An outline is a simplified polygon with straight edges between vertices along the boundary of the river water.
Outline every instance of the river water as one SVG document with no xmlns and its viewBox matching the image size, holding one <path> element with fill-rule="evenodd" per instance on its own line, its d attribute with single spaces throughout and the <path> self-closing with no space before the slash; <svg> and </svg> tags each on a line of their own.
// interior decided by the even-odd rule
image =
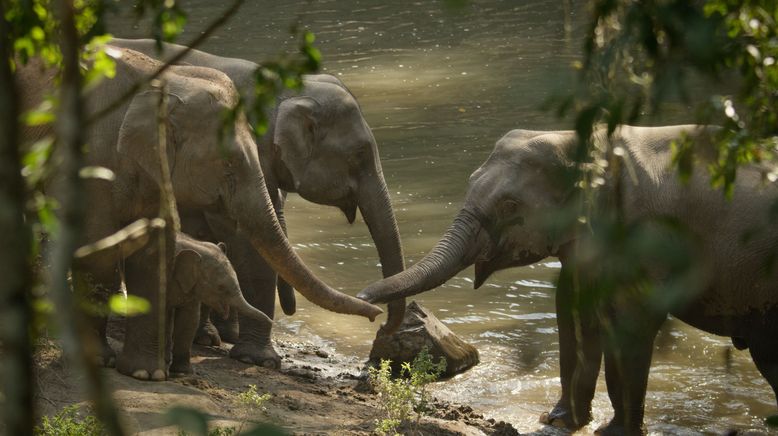
<svg viewBox="0 0 778 436">
<path fill-rule="evenodd" d="M 296 40 L 290 37 L 288 27 L 298 19 L 314 32 L 324 59 L 323 70 L 342 79 L 356 95 L 379 144 L 382 163 L 401 231 L 407 265 L 421 258 L 441 236 L 462 204 L 469 174 L 485 160 L 497 139 L 510 129 L 567 129 L 572 124 L 540 109 L 548 98 L 573 86 L 572 64 L 579 56 L 586 11 L 568 0 L 473 1 L 462 11 L 447 10 L 441 2 L 330 0 L 311 2 L 293 0 L 281 2 L 246 2 L 240 12 L 203 47 L 208 52 L 258 61 L 296 48 Z M 552 258 L 543 263 L 496 273 L 480 290 L 472 290 L 472 267 L 436 290 L 416 297 L 457 334 L 480 349 L 481 363 L 466 373 L 435 385 L 434 392 L 441 398 L 468 403 L 492 417 L 512 423 L 521 433 L 539 429 L 537 415 L 552 408 L 560 391 L 553 282 L 560 265 Z M 764 430 L 762 419 L 776 410 L 772 391 L 751 362 L 747 352 L 735 351 L 728 339 L 708 335 L 671 319 L 660 334 L 650 377 L 645 419 L 651 432 L 679 434 L 720 433 L 729 428 Z M 309 203 L 292 194 L 286 208 L 290 239 L 302 257 L 325 282 L 352 294 L 380 277 L 377 254 L 361 218 L 350 227 L 339 210 Z M 278 328 L 310 330 L 341 352 L 367 357 L 378 324 L 325 312 L 300 298 L 298 313 L 292 317 L 279 316 Z M 191 39 L 221 12 L 222 2 L 191 0 L 183 4 L 190 17 L 182 42 Z M 582 432 L 588 433 L 611 418 L 611 410 L 602 375 L 594 403 L 594 422 Z M 144 27 L 125 17 L 115 20 L 114 34 L 127 37 L 148 35 Z M 694 122 L 682 106 L 662 116 L 666 122 Z M 727 366 L 725 357 L 730 351 L 733 357 Z"/>
</svg>

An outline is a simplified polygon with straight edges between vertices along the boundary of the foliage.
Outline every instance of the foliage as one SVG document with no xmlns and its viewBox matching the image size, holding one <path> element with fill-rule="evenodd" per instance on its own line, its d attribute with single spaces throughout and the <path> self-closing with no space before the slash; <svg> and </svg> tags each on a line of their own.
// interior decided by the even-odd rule
<svg viewBox="0 0 778 436">
<path fill-rule="evenodd" d="M 303 86 L 303 75 L 318 71 L 321 63 L 321 53 L 314 45 L 315 35 L 307 30 L 299 31 L 296 25 L 291 27 L 290 32 L 295 35 L 299 34 L 300 42 L 297 56 L 285 56 L 277 60 L 261 62 L 254 74 L 255 82 L 253 96 L 241 96 L 241 101 L 232 111 L 225 113 L 223 126 L 228 127 L 232 125 L 234 120 L 245 112 L 249 122 L 256 134 L 260 136 L 266 133 L 269 127 L 268 111 L 275 106 L 277 100 L 286 89 L 299 91 Z M 227 133 L 224 129 L 220 134 L 222 138 Z"/>
<path fill-rule="evenodd" d="M 438 363 L 434 363 L 432 357 L 429 353 L 425 346 L 414 359 L 412 363 L 406 362 L 401 364 L 400 378 L 392 379 L 391 360 L 383 359 L 378 368 L 369 367 L 369 381 L 379 396 L 382 415 L 381 419 L 376 420 L 376 431 L 381 435 L 395 435 L 398 427 L 404 422 L 408 421 L 412 414 L 416 413 L 416 425 L 421 417 L 428 412 L 429 394 L 426 389 L 426 385 L 437 380 L 446 368 L 446 360 L 441 357 Z"/>
<path fill-rule="evenodd" d="M 235 402 L 239 411 L 238 415 L 240 419 L 240 425 L 236 433 L 241 435 L 241 431 L 246 422 L 250 420 L 251 417 L 267 410 L 265 405 L 272 397 L 271 393 L 258 394 L 256 385 L 250 384 L 248 390 L 239 394 Z"/>
<path fill-rule="evenodd" d="M 192 434 L 206 436 L 255 435 L 285 435 L 282 430 L 270 424 L 257 423 L 250 429 L 244 432 L 243 427 L 252 417 L 265 411 L 265 405 L 272 397 L 270 393 L 258 394 L 256 385 L 251 384 L 247 390 L 239 394 L 234 402 L 237 409 L 240 422 L 239 427 L 214 427 L 208 430 L 208 422 L 211 418 L 197 409 L 178 407 L 171 408 L 167 413 L 168 420 L 180 428 L 179 435 L 185 435 Z"/>
<path fill-rule="evenodd" d="M 586 144 L 596 124 L 605 123 L 610 134 L 620 124 L 635 123 L 647 113 L 657 114 L 667 101 L 676 100 L 695 107 L 698 123 L 717 123 L 725 127 L 718 142 L 718 156 L 709 167 L 714 186 L 723 188 L 727 195 L 731 195 L 738 165 L 774 159 L 778 140 L 778 26 L 778 7 L 774 1 L 735 2 L 723 0 L 692 2 L 681 0 L 635 2 L 624 0 L 595 0 L 591 2 L 592 15 L 585 39 L 582 62 L 576 65 L 580 75 L 577 88 L 573 94 L 556 98 L 552 105 L 560 115 L 573 111 L 575 115 L 575 127 L 582 142 Z M 676 148 L 676 162 L 683 173 L 688 176 L 694 151 L 692 142 L 680 141 Z M 692 98 L 694 85 L 702 79 L 710 80 L 726 93 L 711 95 L 701 100 Z M 774 172 L 771 181 L 778 177 Z"/>
<path fill-rule="evenodd" d="M 79 411 L 79 405 L 72 405 L 62 409 L 52 417 L 44 416 L 41 421 L 41 425 L 36 427 L 34 431 L 34 435 L 45 436 L 98 436 L 104 434 L 104 429 L 97 419 L 91 415 L 82 416 Z"/>
</svg>

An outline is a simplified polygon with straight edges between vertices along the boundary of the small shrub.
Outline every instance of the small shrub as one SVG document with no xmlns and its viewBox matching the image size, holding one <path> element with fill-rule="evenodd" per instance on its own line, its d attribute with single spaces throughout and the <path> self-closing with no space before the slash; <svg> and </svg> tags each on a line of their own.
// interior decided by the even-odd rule
<svg viewBox="0 0 778 436">
<path fill-rule="evenodd" d="M 80 416 L 78 405 L 72 405 L 62 409 L 52 417 L 44 416 L 41 421 L 41 425 L 35 427 L 34 434 L 40 436 L 98 436 L 104 433 L 103 427 L 95 417 L 90 415 Z"/>
<path fill-rule="evenodd" d="M 265 404 L 273 397 L 269 392 L 261 395 L 257 392 L 257 388 L 254 384 L 250 385 L 248 390 L 239 394 L 235 403 L 239 411 L 240 424 L 237 430 L 234 434 L 239 434 L 248 420 L 254 415 L 264 412 L 266 408 Z"/>
<path fill-rule="evenodd" d="M 426 385 L 437 380 L 445 370 L 446 364 L 445 358 L 441 358 L 438 363 L 434 363 L 426 347 L 421 350 L 412 363 L 404 362 L 401 366 L 400 376 L 397 380 L 392 379 L 391 360 L 382 360 L 378 368 L 369 368 L 369 376 L 370 382 L 380 398 L 380 406 L 383 418 L 376 420 L 376 432 L 382 435 L 397 435 L 397 429 L 404 421 L 408 421 L 412 414 L 416 414 L 415 424 L 417 425 L 421 417 L 429 411 L 429 395 Z"/>
</svg>

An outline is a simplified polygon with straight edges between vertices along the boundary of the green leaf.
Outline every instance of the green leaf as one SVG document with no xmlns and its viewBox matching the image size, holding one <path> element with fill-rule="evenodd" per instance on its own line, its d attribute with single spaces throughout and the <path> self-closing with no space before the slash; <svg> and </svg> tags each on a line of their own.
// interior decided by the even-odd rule
<svg viewBox="0 0 778 436">
<path fill-rule="evenodd" d="M 115 181 L 115 173 L 111 170 L 107 168 L 99 166 L 88 166 L 83 168 L 79 172 L 79 176 L 83 179 L 99 179 L 109 181 Z"/>
<path fill-rule="evenodd" d="M 135 316 L 147 313 L 150 311 L 150 302 L 144 298 L 132 295 L 113 295 L 109 300 L 109 307 L 111 312 L 124 316 Z"/>
<path fill-rule="evenodd" d="M 45 297 L 37 298 L 33 300 L 32 306 L 35 313 L 40 314 L 49 314 L 54 313 L 54 305 L 51 299 Z"/>
<path fill-rule="evenodd" d="M 771 415 L 765 419 L 765 425 L 772 428 L 778 428 L 778 415 Z"/>
</svg>

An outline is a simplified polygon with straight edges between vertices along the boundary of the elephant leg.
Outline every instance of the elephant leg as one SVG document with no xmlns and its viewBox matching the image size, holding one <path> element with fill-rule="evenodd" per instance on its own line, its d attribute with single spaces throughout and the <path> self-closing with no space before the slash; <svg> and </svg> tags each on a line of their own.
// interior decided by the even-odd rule
<svg viewBox="0 0 778 436">
<path fill-rule="evenodd" d="M 225 319 L 217 313 L 212 314 L 211 320 L 218 332 L 219 336 L 223 341 L 235 344 L 239 339 L 239 317 L 236 309 L 230 308 L 229 316 Z"/>
<path fill-rule="evenodd" d="M 248 238 L 220 217 L 212 214 L 206 214 L 206 219 L 216 239 L 225 243 L 227 248 L 227 256 L 236 271 L 241 289 L 248 303 L 260 310 L 272 319 L 274 315 L 277 274 L 257 252 Z M 243 316 L 239 316 L 239 333 L 238 340 L 230 351 L 230 356 L 235 359 L 244 362 L 271 368 L 280 368 L 281 359 L 271 343 L 271 334 L 272 324 L 260 321 Z"/>
<path fill-rule="evenodd" d="M 560 399 L 551 411 L 542 415 L 539 421 L 545 424 L 563 427 L 573 430 L 579 429 L 591 421 L 591 404 L 594 396 L 597 378 L 599 374 L 602 358 L 599 322 L 594 311 L 577 304 L 575 292 L 567 268 L 560 275 L 556 298 L 557 323 L 560 348 L 560 377 L 562 388 L 562 394 Z"/>
<path fill-rule="evenodd" d="M 238 340 L 230 351 L 230 357 L 245 362 L 276 369 L 280 368 L 281 360 L 274 348 L 271 341 L 271 331 L 272 325 L 244 316 L 240 316 L 240 326 Z M 272 319 L 274 315 L 276 287 L 276 273 L 257 255 L 250 271 L 241 271 L 245 266 L 236 268 L 242 290 L 246 299 L 250 304 L 263 312 Z"/>
<path fill-rule="evenodd" d="M 616 304 L 609 308 L 605 317 L 607 328 L 603 327 L 603 341 L 605 345 L 605 372 L 607 389 L 614 412 L 614 416 L 608 424 L 597 430 L 598 435 L 642 435 L 646 433 L 643 423 L 646 392 L 655 338 L 666 315 L 653 312 L 645 305 L 628 303 L 626 304 Z"/>
<path fill-rule="evenodd" d="M 214 243 L 218 242 L 212 232 L 202 211 L 179 210 L 181 226 L 183 231 L 198 240 L 209 241 Z M 211 320 L 210 309 L 207 305 L 201 304 L 199 319 L 199 324 L 194 341 L 196 344 L 207 346 L 220 346 L 222 342 L 219 332 Z"/>
<path fill-rule="evenodd" d="M 97 283 L 91 274 L 85 272 L 75 268 L 74 267 L 72 275 L 74 287 L 80 287 L 84 288 L 84 297 L 88 305 L 93 309 L 89 311 L 89 323 L 96 339 L 98 349 L 94 351 L 95 356 L 95 360 L 99 366 L 110 367 L 115 366 L 116 360 L 116 353 L 108 343 L 107 338 L 107 326 L 108 318 L 107 316 L 108 300 L 111 294 L 118 291 L 120 285 L 117 274 L 109 280 L 109 283 Z"/>
<path fill-rule="evenodd" d="M 191 366 L 191 348 L 199 325 L 200 307 L 199 302 L 192 302 L 176 308 L 175 312 L 172 336 L 172 359 L 170 367 L 170 372 L 171 376 L 185 375 L 192 374 L 193 370 Z"/>
<path fill-rule="evenodd" d="M 778 318 L 774 312 L 770 312 L 765 316 L 763 321 L 755 324 L 752 329 L 748 342 L 748 347 L 753 360 L 758 370 L 771 386 L 778 403 L 778 322 L 769 320 Z"/>
<path fill-rule="evenodd" d="M 199 323 L 194 341 L 196 344 L 207 346 L 220 346 L 222 342 L 219 332 L 211 320 L 210 315 L 211 310 L 207 305 L 201 304 L 199 319 Z"/>
<path fill-rule="evenodd" d="M 160 256 L 157 241 L 155 240 L 125 261 L 125 281 L 128 294 L 136 295 L 146 299 L 150 302 L 150 311 L 145 314 L 126 318 L 126 322 L 124 347 L 117 359 L 116 368 L 121 373 L 138 379 L 159 381 L 167 378 L 165 359 L 167 354 L 166 350 L 160 340 L 160 328 L 165 329 L 164 325 L 160 326 L 159 311 L 159 270 Z M 165 274 L 169 273 L 172 266 L 173 241 L 172 232 L 166 231 L 167 249 Z"/>
</svg>

